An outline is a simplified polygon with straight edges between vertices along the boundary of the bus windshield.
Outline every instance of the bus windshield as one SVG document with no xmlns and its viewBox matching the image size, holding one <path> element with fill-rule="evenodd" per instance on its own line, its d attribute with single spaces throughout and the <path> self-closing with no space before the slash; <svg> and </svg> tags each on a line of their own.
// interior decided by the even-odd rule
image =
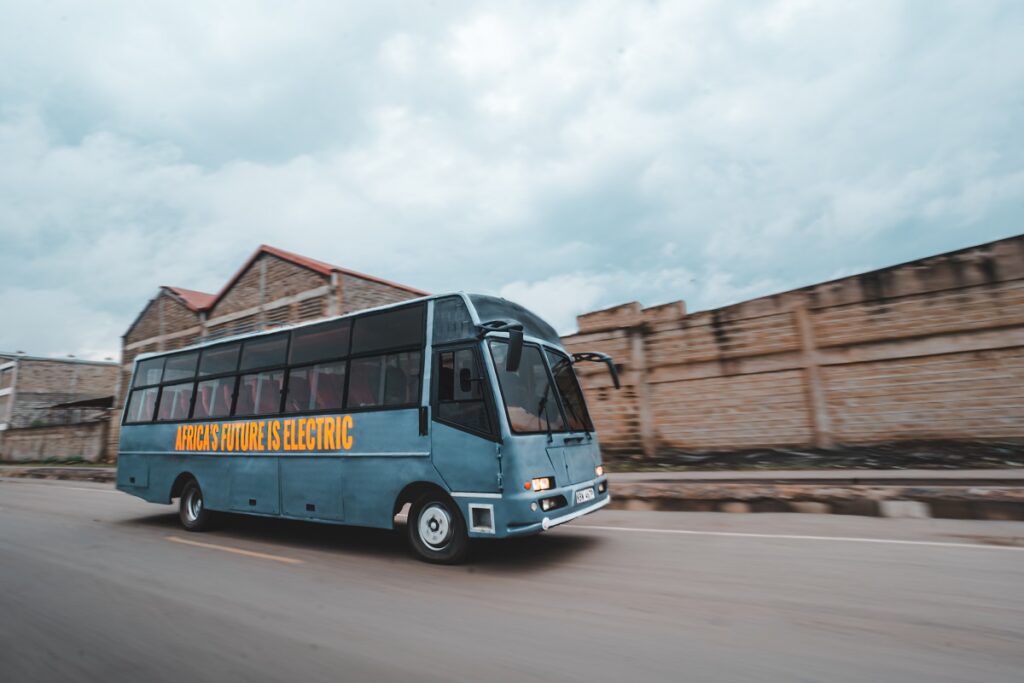
<svg viewBox="0 0 1024 683">
<path fill-rule="evenodd" d="M 565 416 L 571 431 L 593 431 L 593 425 L 588 414 L 583 394 L 569 358 L 547 349 L 546 354 L 550 364 L 556 387 L 558 391 L 566 414 Z"/>
<path fill-rule="evenodd" d="M 506 371 L 507 342 L 491 341 L 490 346 L 511 429 L 517 433 L 546 433 L 564 430 L 564 423 L 539 348 L 531 345 L 524 346 L 520 366 L 517 372 Z"/>
<path fill-rule="evenodd" d="M 508 342 L 493 340 L 489 344 L 512 432 L 523 434 L 574 431 L 592 431 L 592 427 L 582 394 L 568 358 L 550 351 L 546 352 L 555 378 L 552 384 L 541 350 L 533 345 L 524 345 L 522 358 L 518 372 L 507 372 L 505 364 L 508 348 Z M 560 402 L 566 413 L 564 417 L 559 407 Z"/>
</svg>

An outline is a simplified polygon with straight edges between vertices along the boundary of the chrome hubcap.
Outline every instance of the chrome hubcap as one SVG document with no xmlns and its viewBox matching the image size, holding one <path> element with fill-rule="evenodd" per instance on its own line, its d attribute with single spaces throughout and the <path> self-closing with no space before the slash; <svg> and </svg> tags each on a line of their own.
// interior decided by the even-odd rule
<svg viewBox="0 0 1024 683">
<path fill-rule="evenodd" d="M 424 544 L 433 549 L 437 550 L 443 548 L 449 540 L 451 531 L 451 519 L 446 509 L 440 505 L 435 503 L 424 508 L 420 515 L 418 522 L 418 529 L 419 535 Z"/>
<path fill-rule="evenodd" d="M 193 488 L 189 492 L 185 502 L 185 509 L 187 518 L 191 522 L 196 521 L 202 512 L 203 504 L 201 493 L 197 489 Z"/>
</svg>

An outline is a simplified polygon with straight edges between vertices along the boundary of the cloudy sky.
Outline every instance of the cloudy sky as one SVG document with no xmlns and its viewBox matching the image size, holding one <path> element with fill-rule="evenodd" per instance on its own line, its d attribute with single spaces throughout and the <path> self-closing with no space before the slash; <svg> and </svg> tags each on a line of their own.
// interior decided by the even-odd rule
<svg viewBox="0 0 1024 683">
<path fill-rule="evenodd" d="M 855 1 L 498 3 L 0 2 L 0 350 L 116 357 L 124 329 L 162 283 L 215 292 L 259 243 L 267 243 L 427 289 L 496 292 L 534 308 L 566 332 L 579 312 L 632 300 L 649 305 L 682 298 L 694 311 L 1020 233 L 1024 227 L 1024 2 Z"/>
</svg>

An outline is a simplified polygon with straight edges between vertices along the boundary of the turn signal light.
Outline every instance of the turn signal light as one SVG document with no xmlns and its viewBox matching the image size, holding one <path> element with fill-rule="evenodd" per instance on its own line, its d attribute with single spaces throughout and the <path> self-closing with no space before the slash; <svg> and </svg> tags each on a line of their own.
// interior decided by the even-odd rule
<svg viewBox="0 0 1024 683">
<path fill-rule="evenodd" d="M 595 473 L 597 477 L 603 476 L 605 471 L 603 465 L 599 465 L 595 467 Z"/>
<path fill-rule="evenodd" d="M 553 481 L 551 477 L 543 477 L 541 478 L 535 478 L 530 482 L 526 484 L 526 488 L 528 489 L 532 488 L 533 491 L 542 491 L 551 489 L 553 485 Z"/>
</svg>

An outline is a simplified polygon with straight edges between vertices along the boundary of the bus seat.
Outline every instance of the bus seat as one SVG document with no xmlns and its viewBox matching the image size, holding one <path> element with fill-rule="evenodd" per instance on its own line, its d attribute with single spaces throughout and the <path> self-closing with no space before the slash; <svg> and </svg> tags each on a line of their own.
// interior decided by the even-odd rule
<svg viewBox="0 0 1024 683">
<path fill-rule="evenodd" d="M 339 408 L 342 406 L 343 384 L 342 377 L 336 374 L 319 373 L 317 377 L 317 409 Z"/>
<path fill-rule="evenodd" d="M 296 412 L 308 409 L 310 408 L 309 404 L 310 386 L 308 379 L 298 374 L 293 372 L 289 378 L 289 385 L 285 412 Z"/>
<path fill-rule="evenodd" d="M 180 419 L 184 419 L 188 417 L 189 403 L 189 394 L 185 391 L 178 391 L 176 397 L 176 403 L 175 408 L 172 414 L 172 418 Z"/>
<path fill-rule="evenodd" d="M 227 415 L 230 411 L 232 399 L 232 390 L 233 388 L 228 380 L 221 380 L 220 390 L 221 392 L 221 404 L 216 406 L 218 415 Z"/>
<path fill-rule="evenodd" d="M 198 398 L 199 404 L 196 411 L 196 416 L 209 416 L 210 412 L 210 402 L 212 389 L 209 385 L 205 385 L 200 388 L 200 394 Z"/>
<path fill-rule="evenodd" d="M 408 392 L 407 379 L 406 373 L 400 368 L 394 366 L 386 368 L 384 400 L 385 405 L 399 405 L 409 402 L 407 396 Z"/>
<path fill-rule="evenodd" d="M 259 401 L 256 410 L 257 414 L 270 414 L 277 413 L 280 407 L 280 394 L 281 388 L 279 379 L 280 375 L 277 377 L 271 376 L 261 376 L 260 380 Z"/>
<path fill-rule="evenodd" d="M 146 397 L 144 403 L 143 411 L 141 419 L 145 420 L 149 420 L 154 417 L 154 413 L 156 397 L 156 391 L 147 391 L 145 395 Z"/>
<path fill-rule="evenodd" d="M 349 399 L 350 405 L 363 406 L 376 404 L 378 401 L 370 384 L 369 376 L 367 372 L 361 372 L 357 371 L 353 372 L 350 380 L 349 391 Z"/>
<path fill-rule="evenodd" d="M 248 415 L 253 414 L 255 406 L 254 392 L 255 386 L 255 382 L 245 382 L 239 388 L 235 413 L 241 415 Z"/>
</svg>

